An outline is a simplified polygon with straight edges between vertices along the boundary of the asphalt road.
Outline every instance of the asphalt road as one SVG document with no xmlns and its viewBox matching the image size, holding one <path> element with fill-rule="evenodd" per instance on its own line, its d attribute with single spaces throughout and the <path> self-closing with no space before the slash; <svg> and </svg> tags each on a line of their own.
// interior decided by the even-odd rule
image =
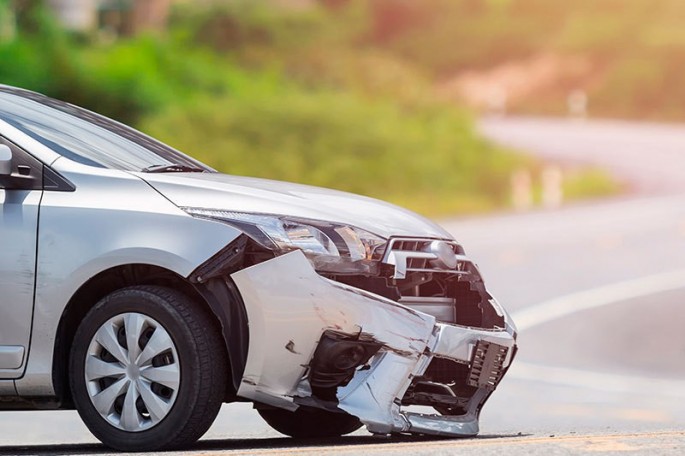
<svg viewBox="0 0 685 456">
<path fill-rule="evenodd" d="M 587 163 L 603 166 L 631 184 L 634 193 L 613 200 L 572 205 L 556 210 L 539 210 L 523 214 L 505 213 L 485 218 L 444 221 L 444 225 L 464 244 L 469 255 L 476 258 L 492 291 L 513 314 L 520 328 L 520 356 L 484 410 L 481 421 L 482 434 L 479 438 L 455 440 L 415 439 L 379 440 L 360 430 L 352 437 L 314 442 L 287 440 L 268 428 L 246 404 L 226 405 L 214 426 L 192 454 L 212 455 L 229 454 L 499 454 L 506 450 L 509 454 L 685 454 L 685 209 L 685 127 L 607 122 L 558 121 L 539 119 L 492 119 L 481 122 L 482 131 L 493 139 L 562 163 Z M 72 412 L 0 412 L 0 454 L 84 454 L 105 453 Z"/>
</svg>

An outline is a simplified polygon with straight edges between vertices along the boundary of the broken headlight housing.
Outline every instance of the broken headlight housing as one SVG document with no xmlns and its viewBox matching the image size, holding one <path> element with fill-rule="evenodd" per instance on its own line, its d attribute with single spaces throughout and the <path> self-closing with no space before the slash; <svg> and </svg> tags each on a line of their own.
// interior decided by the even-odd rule
<svg viewBox="0 0 685 456">
<path fill-rule="evenodd" d="M 239 228 L 260 245 L 279 255 L 295 250 L 302 250 L 318 272 L 337 274 L 376 274 L 377 263 L 373 259 L 374 250 L 385 244 L 386 240 L 370 232 L 351 226 L 316 220 L 302 219 L 278 215 L 254 214 L 210 209 L 182 208 L 190 215 L 224 222 Z"/>
</svg>

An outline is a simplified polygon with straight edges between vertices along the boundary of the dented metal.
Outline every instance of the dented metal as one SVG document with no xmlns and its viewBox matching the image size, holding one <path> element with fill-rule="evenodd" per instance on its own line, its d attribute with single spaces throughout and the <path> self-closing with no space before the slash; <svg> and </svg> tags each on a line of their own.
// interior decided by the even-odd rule
<svg viewBox="0 0 685 456">
<path fill-rule="evenodd" d="M 327 279 L 318 275 L 302 252 L 296 251 L 231 274 L 241 293 L 249 316 L 250 342 L 247 361 L 238 395 L 268 405 L 294 410 L 301 405 L 328 408 L 335 407 L 359 418 L 370 432 L 381 434 L 398 433 L 416 433 L 442 435 L 475 435 L 478 431 L 478 416 L 483 403 L 495 385 L 480 388 L 467 400 L 468 408 L 461 416 L 415 413 L 402 406 L 402 399 L 413 381 L 424 374 L 435 356 L 467 365 L 472 363 L 478 346 L 485 343 L 504 348 L 505 355 L 498 366 L 504 371 L 511 363 L 515 341 L 515 331 L 509 323 L 503 328 L 486 330 L 436 322 L 434 317 L 372 293 Z M 357 369 L 350 382 L 337 388 L 334 402 L 315 397 L 306 375 L 312 364 L 312 359 L 322 335 L 330 329 L 353 337 L 365 337 L 381 344 L 379 351 L 363 366 Z"/>
<path fill-rule="evenodd" d="M 434 317 L 410 310 L 396 303 L 376 295 L 323 278 L 314 271 L 309 262 L 300 251 L 295 251 L 235 273 L 231 276 L 240 290 L 248 314 L 250 338 L 247 362 L 238 395 L 271 405 L 293 409 L 297 408 L 293 401 L 297 386 L 305 374 L 321 334 L 328 328 L 352 335 L 361 334 L 372 334 L 388 348 L 417 360 L 429 342 L 435 322 Z"/>
</svg>

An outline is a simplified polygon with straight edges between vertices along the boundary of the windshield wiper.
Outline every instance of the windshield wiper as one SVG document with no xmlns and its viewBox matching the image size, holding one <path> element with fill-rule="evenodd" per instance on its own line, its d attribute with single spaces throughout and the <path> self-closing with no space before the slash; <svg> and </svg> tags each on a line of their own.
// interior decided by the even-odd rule
<svg viewBox="0 0 685 456">
<path fill-rule="evenodd" d="M 141 172 L 150 173 L 178 172 L 206 172 L 206 169 L 198 167 L 178 164 L 167 164 L 165 165 L 155 165 L 147 167 L 141 170 Z"/>
</svg>

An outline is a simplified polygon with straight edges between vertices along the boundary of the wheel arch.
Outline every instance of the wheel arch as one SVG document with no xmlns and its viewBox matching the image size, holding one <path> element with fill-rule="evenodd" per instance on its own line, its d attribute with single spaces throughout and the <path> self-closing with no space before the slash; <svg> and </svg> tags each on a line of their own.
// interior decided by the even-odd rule
<svg viewBox="0 0 685 456">
<path fill-rule="evenodd" d="M 69 358 L 75 332 L 83 317 L 103 298 L 114 291 L 126 287 L 140 285 L 156 285 L 170 288 L 182 293 L 198 303 L 206 310 L 212 321 L 216 330 L 222 337 L 230 371 L 226 373 L 229 380 L 224 400 L 228 401 L 235 397 L 235 368 L 239 369 L 242 377 L 242 370 L 239 365 L 243 345 L 247 349 L 247 342 L 241 343 L 242 338 L 247 336 L 247 320 L 239 317 L 246 314 L 240 297 L 232 283 L 215 279 L 203 284 L 194 284 L 185 278 L 170 270 L 154 265 L 138 263 L 116 266 L 105 270 L 92 277 L 82 285 L 70 299 L 63 312 L 59 322 L 54 346 L 52 378 L 55 391 L 62 408 L 74 408 L 69 385 Z M 237 335 L 231 335 L 231 330 L 236 330 Z M 232 367 L 236 356 L 237 365 Z"/>
</svg>

